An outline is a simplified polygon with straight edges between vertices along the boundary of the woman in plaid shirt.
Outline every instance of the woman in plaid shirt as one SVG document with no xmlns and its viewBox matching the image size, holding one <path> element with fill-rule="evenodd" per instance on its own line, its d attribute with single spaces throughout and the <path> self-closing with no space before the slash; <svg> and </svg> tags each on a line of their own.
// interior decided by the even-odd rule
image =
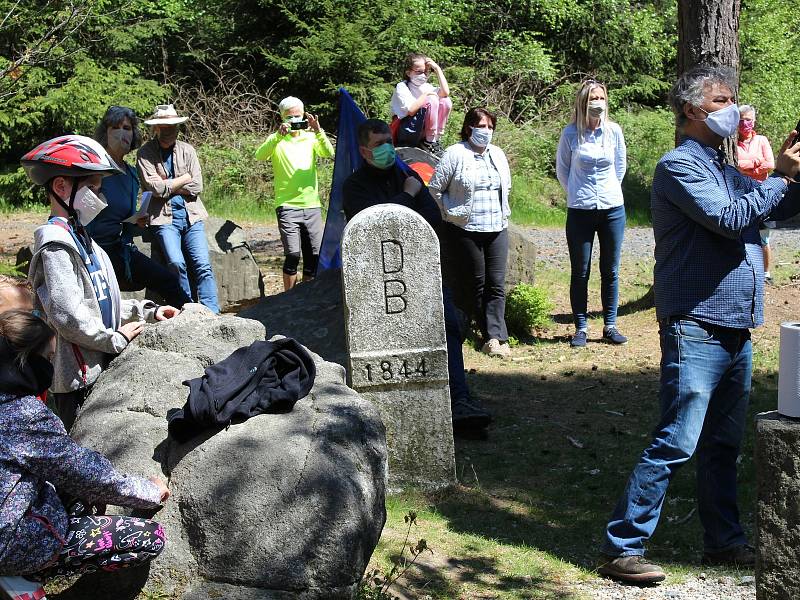
<svg viewBox="0 0 800 600">
<path fill-rule="evenodd" d="M 466 258 L 464 276 L 470 278 L 475 300 L 475 308 L 484 343 L 482 351 L 489 355 L 505 358 L 511 355 L 505 321 L 505 277 L 508 248 L 509 197 L 511 186 L 511 177 L 507 159 L 503 151 L 490 143 L 496 124 L 496 116 L 484 108 L 473 108 L 466 114 L 461 131 L 461 142 L 446 149 L 429 184 L 430 191 L 442 210 L 448 236 L 455 254 Z"/>
</svg>

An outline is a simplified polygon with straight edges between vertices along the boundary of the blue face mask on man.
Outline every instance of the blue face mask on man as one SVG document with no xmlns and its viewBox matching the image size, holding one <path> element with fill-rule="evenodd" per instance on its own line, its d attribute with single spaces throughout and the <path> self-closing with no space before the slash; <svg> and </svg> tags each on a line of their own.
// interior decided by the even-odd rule
<svg viewBox="0 0 800 600">
<path fill-rule="evenodd" d="M 372 164 L 376 167 L 382 169 L 388 169 L 396 162 L 396 152 L 392 142 L 386 142 L 372 149 Z"/>
</svg>

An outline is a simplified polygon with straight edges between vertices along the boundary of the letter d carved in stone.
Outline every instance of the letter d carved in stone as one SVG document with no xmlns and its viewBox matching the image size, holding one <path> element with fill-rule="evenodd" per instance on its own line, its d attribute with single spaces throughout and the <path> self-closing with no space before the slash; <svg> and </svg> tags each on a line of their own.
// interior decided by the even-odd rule
<svg viewBox="0 0 800 600">
<path fill-rule="evenodd" d="M 381 243 L 383 271 L 386 274 L 394 274 L 403 271 L 403 246 L 397 240 L 383 240 Z"/>
</svg>

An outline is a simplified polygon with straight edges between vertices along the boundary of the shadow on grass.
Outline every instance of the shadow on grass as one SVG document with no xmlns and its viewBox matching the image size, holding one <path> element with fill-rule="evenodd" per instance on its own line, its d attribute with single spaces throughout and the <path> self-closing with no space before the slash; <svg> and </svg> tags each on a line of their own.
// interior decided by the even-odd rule
<svg viewBox="0 0 800 600">
<path fill-rule="evenodd" d="M 496 417 L 487 441 L 456 440 L 457 475 L 461 485 L 435 502 L 435 510 L 447 519 L 450 531 L 476 535 L 505 544 L 536 548 L 564 561 L 592 570 L 596 564 L 606 522 L 636 462 L 648 443 L 658 416 L 658 369 L 642 369 L 630 372 L 578 370 L 572 365 L 542 381 L 539 374 L 514 372 L 496 373 L 481 372 L 469 378 L 469 386 L 484 400 Z M 697 568 L 702 550 L 702 531 L 695 508 L 694 459 L 676 474 L 669 489 L 660 522 L 647 556 L 668 564 Z M 753 532 L 755 483 L 752 461 L 753 415 L 774 403 L 774 379 L 768 374 L 754 376 L 755 387 L 739 472 L 742 522 L 747 531 Z"/>
</svg>

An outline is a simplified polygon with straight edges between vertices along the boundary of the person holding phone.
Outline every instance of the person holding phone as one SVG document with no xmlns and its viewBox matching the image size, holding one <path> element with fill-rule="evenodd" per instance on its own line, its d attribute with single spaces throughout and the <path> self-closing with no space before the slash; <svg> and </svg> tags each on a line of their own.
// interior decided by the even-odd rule
<svg viewBox="0 0 800 600">
<path fill-rule="evenodd" d="M 322 219 L 317 177 L 316 158 L 333 158 L 334 148 L 315 115 L 304 112 L 304 104 L 300 99 L 290 96 L 283 99 L 278 106 L 282 122 L 277 132 L 272 133 L 256 151 L 255 156 L 256 160 L 271 160 L 274 174 L 274 196 L 279 230 L 284 250 L 283 278 L 284 290 L 288 291 L 296 284 L 298 267 L 302 255 L 303 265 L 303 280 L 313 279 L 316 271 L 324 226 Z"/>
</svg>

